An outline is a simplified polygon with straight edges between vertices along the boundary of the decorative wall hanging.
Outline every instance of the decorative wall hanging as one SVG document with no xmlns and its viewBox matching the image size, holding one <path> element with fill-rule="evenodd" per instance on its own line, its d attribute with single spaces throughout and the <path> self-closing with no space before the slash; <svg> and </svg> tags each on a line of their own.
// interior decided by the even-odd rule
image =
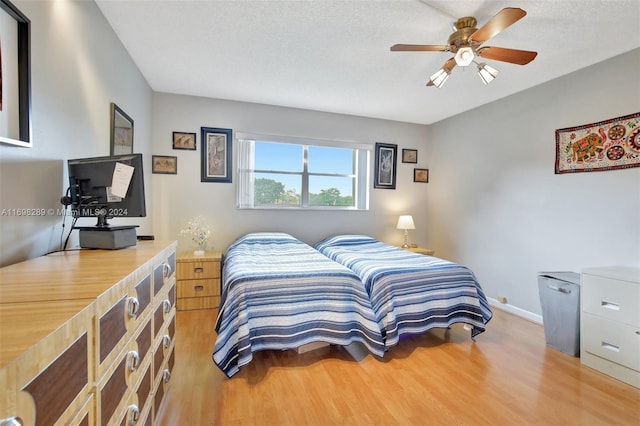
<svg viewBox="0 0 640 426">
<path fill-rule="evenodd" d="M 177 156 L 164 156 L 152 155 L 152 173 L 159 174 L 177 174 Z"/>
<path fill-rule="evenodd" d="M 180 132 L 173 132 L 173 149 L 190 150 L 196 150 L 196 133 Z"/>
<path fill-rule="evenodd" d="M 201 161 L 201 182 L 232 182 L 231 168 L 232 154 L 232 129 L 213 128 L 201 127 L 202 160 Z"/>
<path fill-rule="evenodd" d="M 374 182 L 374 188 L 392 189 L 396 189 L 396 176 L 397 154 L 397 145 L 380 143 L 375 143 L 375 159 Z"/>
<path fill-rule="evenodd" d="M 8 0 L 0 0 L 0 19 L 3 23 L 0 28 L 0 142 L 23 147 L 32 147 L 31 122 L 30 50 L 30 20 Z"/>
<path fill-rule="evenodd" d="M 640 112 L 596 123 L 574 127 L 556 130 L 556 153 L 555 174 L 580 172 L 601 171 L 636 167 L 640 167 Z"/>
</svg>

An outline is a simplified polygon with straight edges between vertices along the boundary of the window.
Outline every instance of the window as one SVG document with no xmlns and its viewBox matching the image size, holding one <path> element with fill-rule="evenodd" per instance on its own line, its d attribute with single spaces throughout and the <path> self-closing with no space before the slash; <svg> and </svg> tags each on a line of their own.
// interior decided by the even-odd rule
<svg viewBox="0 0 640 426">
<path fill-rule="evenodd" d="M 369 155 L 370 147 L 344 142 L 298 139 L 298 138 L 244 134 L 238 132 L 238 183 L 237 206 L 241 208 L 282 208 L 364 210 L 368 209 L 368 193 Z"/>
</svg>

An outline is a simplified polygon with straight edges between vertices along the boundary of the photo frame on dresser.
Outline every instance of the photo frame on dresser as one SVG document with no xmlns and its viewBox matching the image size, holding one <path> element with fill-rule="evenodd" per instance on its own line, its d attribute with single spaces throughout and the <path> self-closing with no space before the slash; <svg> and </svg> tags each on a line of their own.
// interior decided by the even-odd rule
<svg viewBox="0 0 640 426">
<path fill-rule="evenodd" d="M 0 26 L 0 142 L 5 144 L 29 148 L 33 147 L 31 127 L 31 93 L 30 28 L 30 20 L 17 7 L 7 0 L 0 0 L 0 18 L 4 24 Z"/>
</svg>

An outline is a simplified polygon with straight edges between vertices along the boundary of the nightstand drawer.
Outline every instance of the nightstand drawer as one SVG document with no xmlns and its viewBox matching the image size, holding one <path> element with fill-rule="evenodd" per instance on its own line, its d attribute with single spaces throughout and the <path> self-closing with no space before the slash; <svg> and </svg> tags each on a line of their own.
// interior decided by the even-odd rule
<svg viewBox="0 0 640 426">
<path fill-rule="evenodd" d="M 177 271 L 177 280 L 193 279 L 216 278 L 220 278 L 220 262 L 214 261 L 192 261 L 188 262 L 180 262 Z"/>
<path fill-rule="evenodd" d="M 216 296 L 220 294 L 220 278 L 215 279 L 191 280 L 178 281 L 177 286 L 177 297 L 180 298 L 210 296 Z"/>
</svg>

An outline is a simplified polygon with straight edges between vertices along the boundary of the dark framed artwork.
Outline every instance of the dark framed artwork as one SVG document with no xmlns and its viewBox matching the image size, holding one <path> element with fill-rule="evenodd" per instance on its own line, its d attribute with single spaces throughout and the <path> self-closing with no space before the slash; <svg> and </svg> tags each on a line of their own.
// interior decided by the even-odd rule
<svg viewBox="0 0 640 426">
<path fill-rule="evenodd" d="M 152 155 L 152 173 L 159 174 L 177 174 L 177 156 L 166 156 Z"/>
<path fill-rule="evenodd" d="M 196 150 L 196 133 L 180 132 L 173 132 L 173 149 L 188 150 Z"/>
<path fill-rule="evenodd" d="M 429 177 L 429 169 L 414 168 L 414 182 L 428 183 Z"/>
<path fill-rule="evenodd" d="M 110 122 L 110 154 L 113 155 L 129 154 L 133 153 L 134 123 L 133 119 L 114 103 L 111 103 Z"/>
<path fill-rule="evenodd" d="M 221 182 L 228 183 L 232 181 L 231 163 L 232 159 L 232 129 L 217 128 L 201 127 L 201 134 L 202 154 L 201 163 L 201 182 Z"/>
<path fill-rule="evenodd" d="M 402 162 L 405 163 L 417 163 L 418 151 L 413 149 L 403 149 L 402 152 Z"/>
<path fill-rule="evenodd" d="M 374 188 L 391 189 L 396 189 L 396 177 L 397 155 L 397 145 L 381 143 L 375 143 L 375 155 Z"/>
<path fill-rule="evenodd" d="M 32 147 L 31 118 L 30 50 L 30 20 L 8 0 L 0 0 L 0 18 L 4 24 L 0 26 L 0 142 L 21 147 Z"/>
</svg>

